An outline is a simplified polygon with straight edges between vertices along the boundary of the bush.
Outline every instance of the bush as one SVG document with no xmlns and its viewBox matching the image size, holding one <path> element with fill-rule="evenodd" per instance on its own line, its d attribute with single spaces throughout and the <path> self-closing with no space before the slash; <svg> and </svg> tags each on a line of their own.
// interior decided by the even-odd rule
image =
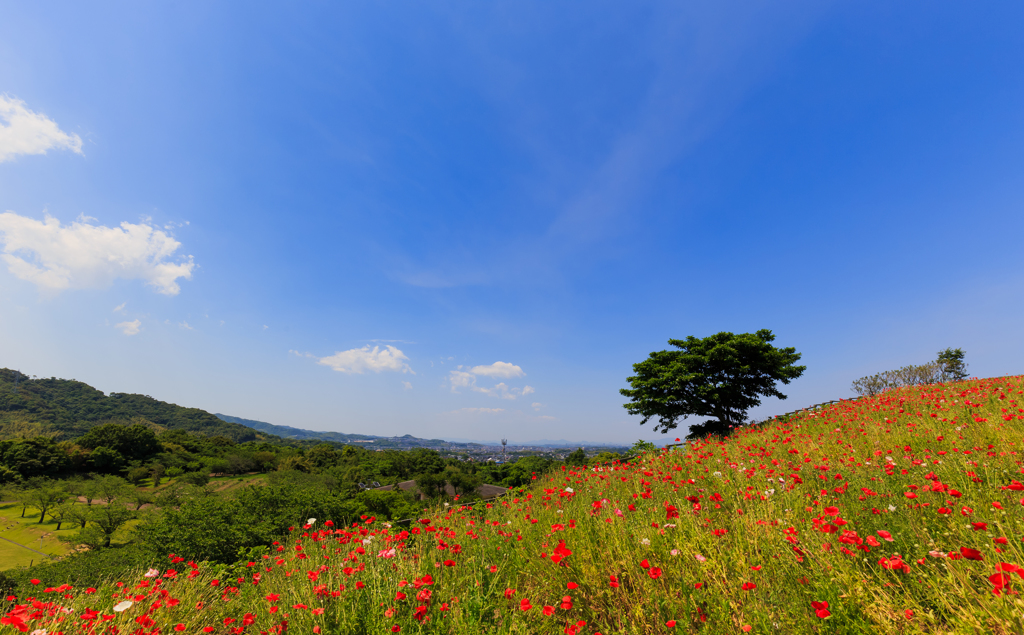
<svg viewBox="0 0 1024 635">
<path fill-rule="evenodd" d="M 209 481 L 209 475 L 204 472 L 190 472 L 180 475 L 177 480 L 182 483 L 199 486 L 206 485 Z"/>
</svg>

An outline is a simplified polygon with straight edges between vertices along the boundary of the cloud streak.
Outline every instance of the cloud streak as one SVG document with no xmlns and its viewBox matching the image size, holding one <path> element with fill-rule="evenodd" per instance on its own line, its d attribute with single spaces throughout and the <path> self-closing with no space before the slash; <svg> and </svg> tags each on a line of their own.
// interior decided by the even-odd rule
<svg viewBox="0 0 1024 635">
<path fill-rule="evenodd" d="M 138 279 L 165 295 L 177 295 L 180 291 L 178 279 L 190 279 L 195 266 L 192 256 L 174 257 L 181 244 L 169 234 L 146 223 L 136 224 L 125 222 L 118 227 L 94 225 L 82 219 L 67 225 L 46 214 L 43 222 L 8 211 L 0 215 L 0 257 L 13 275 L 46 290 L 59 292 L 67 289 L 100 288 L 108 286 L 116 279 Z"/>
<path fill-rule="evenodd" d="M 10 161 L 19 155 L 33 155 L 44 154 L 51 149 L 67 149 L 82 155 L 82 139 L 76 134 L 69 134 L 62 131 L 55 122 L 43 114 L 29 110 L 23 101 L 4 95 L 0 95 L 0 162 Z"/>
</svg>

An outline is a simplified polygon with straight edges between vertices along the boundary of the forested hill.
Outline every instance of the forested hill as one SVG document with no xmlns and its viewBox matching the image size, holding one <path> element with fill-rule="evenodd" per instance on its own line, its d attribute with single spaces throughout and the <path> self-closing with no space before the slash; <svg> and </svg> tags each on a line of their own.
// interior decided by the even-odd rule
<svg viewBox="0 0 1024 635">
<path fill-rule="evenodd" d="M 351 443 L 355 441 L 362 441 L 378 439 L 383 437 L 359 434 L 349 434 L 336 432 L 316 431 L 301 429 L 283 425 L 277 425 L 260 421 L 241 418 L 223 414 L 215 413 L 217 417 L 227 422 L 235 423 L 269 434 L 279 436 L 286 439 L 309 440 L 320 440 L 341 443 Z"/>
<path fill-rule="evenodd" d="M 183 407 L 138 394 L 112 393 L 108 395 L 82 382 L 55 378 L 32 378 L 17 371 L 4 368 L 0 370 L 0 438 L 51 436 L 58 440 L 68 440 L 83 436 L 91 427 L 108 422 L 142 423 L 159 430 L 182 430 L 206 436 L 224 436 L 237 443 L 265 439 L 268 435 L 248 427 L 224 420 L 203 410 Z"/>
</svg>

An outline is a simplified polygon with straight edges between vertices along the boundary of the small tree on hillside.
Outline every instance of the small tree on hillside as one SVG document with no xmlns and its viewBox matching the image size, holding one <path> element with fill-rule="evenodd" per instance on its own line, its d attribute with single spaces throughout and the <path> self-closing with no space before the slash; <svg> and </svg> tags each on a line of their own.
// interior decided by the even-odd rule
<svg viewBox="0 0 1024 635">
<path fill-rule="evenodd" d="M 69 496 L 68 492 L 59 484 L 49 484 L 32 490 L 28 494 L 28 499 L 29 505 L 40 512 L 39 524 L 43 523 L 48 512 L 51 508 L 66 500 Z"/>
<path fill-rule="evenodd" d="M 764 329 L 756 332 L 737 335 L 725 332 L 701 339 L 691 336 L 684 340 L 669 340 L 670 344 L 680 350 L 653 351 L 648 359 L 633 366 L 636 375 L 628 378 L 631 388 L 619 392 L 632 400 L 624 406 L 629 413 L 643 416 L 642 425 L 652 418 L 659 419 L 654 429 L 666 433 L 677 426 L 677 419 L 692 416 L 710 416 L 715 418 L 690 427 L 688 439 L 713 434 L 728 435 L 731 429 L 745 423 L 747 410 L 761 403 L 760 398 L 770 396 L 782 399 L 787 397 L 776 389 L 777 382 L 786 384 L 802 375 L 807 367 L 794 365 L 802 356 L 792 348 L 776 348 L 770 344 L 776 338 L 770 330 Z"/>
<path fill-rule="evenodd" d="M 966 363 L 964 362 L 965 352 L 959 348 L 956 349 L 948 348 L 938 353 L 937 362 L 942 366 L 942 381 L 964 381 L 968 376 Z"/>
<path fill-rule="evenodd" d="M 91 516 L 91 523 L 80 535 L 79 540 L 92 547 L 109 547 L 112 535 L 127 522 L 135 517 L 135 513 L 123 505 L 114 503 L 113 504 L 93 506 Z"/>
<path fill-rule="evenodd" d="M 51 519 L 57 523 L 56 531 L 59 531 L 64 522 L 73 521 L 72 517 L 72 508 L 75 507 L 73 500 L 65 500 L 51 507 L 48 514 Z"/>
</svg>

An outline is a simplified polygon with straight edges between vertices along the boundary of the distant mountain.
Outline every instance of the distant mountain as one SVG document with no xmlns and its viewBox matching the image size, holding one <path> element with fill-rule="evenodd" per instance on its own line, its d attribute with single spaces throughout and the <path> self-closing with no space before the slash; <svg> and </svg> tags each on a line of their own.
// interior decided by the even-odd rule
<svg viewBox="0 0 1024 635">
<path fill-rule="evenodd" d="M 269 438 L 265 434 L 238 424 L 225 421 L 203 410 L 184 407 L 158 400 L 146 395 L 119 393 L 106 394 L 82 382 L 55 378 L 32 378 L 17 371 L 4 368 L 0 370 L 0 439 L 42 436 L 52 436 L 59 440 L 72 440 L 82 436 L 94 426 L 107 422 L 130 423 L 142 423 L 158 430 L 182 430 L 207 436 L 224 436 L 238 443 Z"/>
<path fill-rule="evenodd" d="M 349 443 L 363 441 L 370 441 L 384 438 L 378 436 L 332 432 L 313 431 L 282 425 L 277 425 L 265 422 L 226 415 L 218 413 L 214 415 L 224 421 L 237 424 L 287 439 L 312 440 L 320 440 L 344 443 Z"/>
<path fill-rule="evenodd" d="M 216 416 L 227 422 L 235 423 L 286 439 L 307 440 L 318 440 L 342 443 L 372 443 L 376 447 L 414 446 L 425 447 L 435 447 L 456 445 L 469 446 L 500 446 L 500 440 L 486 441 L 460 438 L 428 439 L 419 438 L 408 434 L 400 437 L 391 437 L 323 431 L 312 431 L 283 425 L 279 425 L 217 413 Z M 510 443 L 510 446 L 528 446 L 562 448 L 593 447 L 603 447 L 616 448 L 629 447 L 619 444 L 580 442 L 571 442 L 564 440 L 544 440 Z"/>
</svg>

